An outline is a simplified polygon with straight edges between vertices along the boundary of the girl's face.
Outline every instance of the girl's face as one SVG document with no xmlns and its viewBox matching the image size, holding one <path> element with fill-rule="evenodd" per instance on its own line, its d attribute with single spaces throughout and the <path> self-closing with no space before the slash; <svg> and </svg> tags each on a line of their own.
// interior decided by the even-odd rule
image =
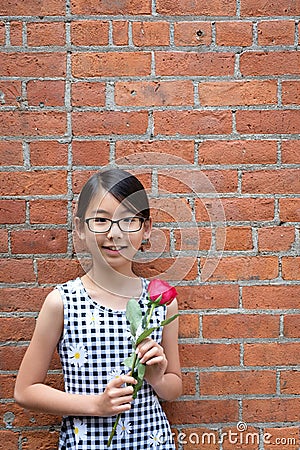
<svg viewBox="0 0 300 450">
<path fill-rule="evenodd" d="M 112 268 L 121 272 L 130 272 L 133 259 L 140 247 L 143 239 L 148 239 L 151 231 L 151 219 L 142 222 L 140 230 L 132 232 L 122 231 L 117 223 L 113 223 L 109 231 L 101 233 L 95 233 L 90 230 L 87 223 L 81 224 L 79 234 L 80 238 L 85 240 L 86 245 L 94 261 L 108 264 Z M 91 229 L 96 223 L 97 229 L 105 222 L 110 225 L 109 221 L 103 219 L 109 219 L 115 221 L 121 219 L 126 219 L 120 227 L 125 229 L 130 218 L 136 217 L 133 211 L 120 202 L 110 193 L 104 191 L 97 195 L 90 203 L 86 211 L 85 219 L 91 219 L 90 224 Z M 140 222 L 136 219 L 134 219 L 136 224 Z M 79 227 L 77 223 L 77 231 Z"/>
</svg>

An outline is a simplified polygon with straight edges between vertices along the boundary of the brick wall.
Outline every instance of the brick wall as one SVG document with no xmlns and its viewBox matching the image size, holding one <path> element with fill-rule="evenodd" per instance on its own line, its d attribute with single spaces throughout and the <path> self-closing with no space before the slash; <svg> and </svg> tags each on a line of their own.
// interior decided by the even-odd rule
<svg viewBox="0 0 300 450">
<path fill-rule="evenodd" d="M 72 205 L 84 181 L 98 168 L 114 163 L 134 171 L 148 187 L 156 226 L 150 247 L 136 268 L 144 275 L 166 277 L 178 286 L 180 310 L 180 346 L 185 394 L 177 401 L 166 405 L 166 411 L 177 435 L 178 449 L 299 449 L 300 337 L 300 258 L 299 245 L 300 203 L 300 55 L 298 51 L 300 4 L 298 0 L 111 0 L 107 1 L 63 0 L 11 0 L 0 4 L 0 212 L 1 292 L 0 363 L 1 399 L 0 448 L 7 450 L 56 449 L 59 418 L 21 410 L 13 401 L 13 386 L 17 370 L 33 330 L 36 316 L 45 296 L 57 283 L 81 274 L 83 270 L 75 255 L 72 240 Z M 54 357 L 48 382 L 61 386 L 58 359 Z"/>
</svg>

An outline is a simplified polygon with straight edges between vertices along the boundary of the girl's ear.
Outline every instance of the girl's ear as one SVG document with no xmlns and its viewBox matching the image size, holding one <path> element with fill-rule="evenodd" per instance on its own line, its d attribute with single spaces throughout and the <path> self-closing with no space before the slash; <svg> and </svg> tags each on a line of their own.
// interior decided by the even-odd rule
<svg viewBox="0 0 300 450">
<path fill-rule="evenodd" d="M 84 224 L 85 223 L 76 216 L 74 219 L 74 222 L 75 230 L 77 234 L 80 239 L 85 239 Z"/>
<path fill-rule="evenodd" d="M 145 239 L 149 239 L 151 234 L 152 226 L 152 219 L 150 216 L 144 223 L 144 233 L 143 238 Z"/>
</svg>

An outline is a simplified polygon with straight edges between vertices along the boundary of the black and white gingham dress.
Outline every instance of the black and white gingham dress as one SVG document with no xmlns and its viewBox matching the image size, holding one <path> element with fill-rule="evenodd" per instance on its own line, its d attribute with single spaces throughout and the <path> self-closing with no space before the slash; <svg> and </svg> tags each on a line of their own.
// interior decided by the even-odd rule
<svg viewBox="0 0 300 450">
<path fill-rule="evenodd" d="M 64 305 L 64 329 L 58 347 L 63 369 L 66 392 L 85 395 L 102 393 L 110 380 L 122 373 L 127 373 L 128 369 L 122 364 L 123 360 L 131 354 L 132 348 L 130 337 L 129 324 L 126 319 L 125 311 L 117 311 L 106 308 L 91 299 L 79 278 L 57 286 L 62 297 Z M 145 380 L 143 385 L 132 405 L 131 411 L 123 412 L 110 448 L 112 450 L 144 450 L 157 448 L 159 450 L 171 450 L 175 449 L 169 424 L 154 391 Z M 116 417 L 107 417 L 69 416 L 63 418 L 59 444 L 59 450 L 107 450 L 107 442 Z M 165 319 L 166 307 L 158 307 L 155 311 L 151 325 L 155 325 Z M 142 310 L 146 311 L 147 280 L 142 279 L 143 287 L 142 294 L 139 300 Z M 162 328 L 151 335 L 157 342 L 161 342 Z"/>
</svg>

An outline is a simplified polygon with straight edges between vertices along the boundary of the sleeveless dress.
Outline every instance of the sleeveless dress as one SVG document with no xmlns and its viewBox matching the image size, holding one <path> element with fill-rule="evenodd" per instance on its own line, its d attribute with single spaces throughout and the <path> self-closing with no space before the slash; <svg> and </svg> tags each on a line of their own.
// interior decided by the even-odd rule
<svg viewBox="0 0 300 450">
<path fill-rule="evenodd" d="M 130 337 L 130 330 L 125 311 L 114 310 L 104 307 L 93 301 L 87 292 L 80 278 L 65 283 L 57 286 L 63 300 L 64 308 L 64 329 L 58 345 L 58 350 L 63 368 L 65 391 L 69 393 L 89 395 L 102 393 L 110 379 L 129 372 L 127 368 L 122 364 L 123 360 L 130 355 L 133 349 Z M 122 414 L 110 447 L 111 450 L 146 450 L 156 448 L 160 450 L 175 450 L 175 446 L 168 421 L 157 397 L 151 386 L 144 380 L 143 385 L 132 405 L 131 410 Z M 108 441 L 112 428 L 117 416 L 108 417 L 86 416 L 68 416 L 63 418 L 59 443 L 59 450 L 106 450 Z M 158 325 L 166 317 L 166 307 L 162 306 L 155 309 L 150 326 Z M 144 314 L 146 311 L 148 281 L 142 278 L 143 290 L 138 301 Z M 162 329 L 160 328 L 150 336 L 157 342 L 161 341 Z"/>
</svg>

